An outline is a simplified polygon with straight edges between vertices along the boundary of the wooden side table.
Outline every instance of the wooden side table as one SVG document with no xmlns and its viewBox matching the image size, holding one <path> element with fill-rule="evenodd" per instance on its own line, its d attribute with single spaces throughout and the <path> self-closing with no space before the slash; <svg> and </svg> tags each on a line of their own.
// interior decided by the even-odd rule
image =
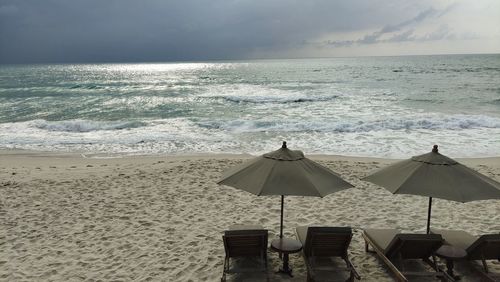
<svg viewBox="0 0 500 282">
<path fill-rule="evenodd" d="M 280 238 L 274 239 L 271 243 L 271 250 L 275 251 L 283 255 L 283 266 L 278 271 L 279 273 L 283 273 L 287 274 L 291 277 L 293 277 L 292 273 L 292 269 L 289 265 L 289 254 L 300 252 L 302 249 L 302 244 L 298 241 L 293 239 L 287 238 Z"/>
<path fill-rule="evenodd" d="M 450 245 L 443 245 L 435 253 L 437 256 L 446 260 L 447 273 L 453 278 L 458 280 L 459 276 L 455 275 L 453 271 L 454 265 L 454 261 L 459 260 L 465 259 L 467 255 L 467 253 L 464 249 L 460 248 Z"/>
</svg>

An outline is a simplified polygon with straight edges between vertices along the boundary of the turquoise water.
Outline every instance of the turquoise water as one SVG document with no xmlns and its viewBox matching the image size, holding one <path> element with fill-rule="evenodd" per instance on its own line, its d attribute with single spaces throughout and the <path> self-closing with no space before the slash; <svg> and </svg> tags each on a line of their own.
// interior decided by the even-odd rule
<svg viewBox="0 0 500 282">
<path fill-rule="evenodd" d="M 91 153 L 152 154 L 217 153 L 223 152 L 256 154 L 279 148 L 282 140 L 287 140 L 291 149 L 302 149 L 306 154 L 317 153 L 388 157 L 404 157 L 429 151 L 433 144 L 439 144 L 443 153 L 454 157 L 500 156 L 500 55 L 452 55 L 448 56 L 423 56 L 210 62 L 188 63 L 128 64 L 0 65 L 0 148 Z"/>
</svg>

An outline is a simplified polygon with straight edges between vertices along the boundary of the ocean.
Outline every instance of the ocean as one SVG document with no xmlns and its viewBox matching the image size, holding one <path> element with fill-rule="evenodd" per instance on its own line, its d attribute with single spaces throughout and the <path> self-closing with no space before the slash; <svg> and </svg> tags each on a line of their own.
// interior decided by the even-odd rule
<svg viewBox="0 0 500 282">
<path fill-rule="evenodd" d="M 166 63 L 8 65 L 0 65 L 0 149 L 20 149 L 104 155 L 234 153 L 259 154 L 280 148 L 282 141 L 287 141 L 289 148 L 302 150 L 306 154 L 326 154 L 402 158 L 429 152 L 434 144 L 438 144 L 442 153 L 451 157 L 483 157 L 500 155 L 500 55 L 442 55 L 433 56 L 377 57 Z"/>
</svg>

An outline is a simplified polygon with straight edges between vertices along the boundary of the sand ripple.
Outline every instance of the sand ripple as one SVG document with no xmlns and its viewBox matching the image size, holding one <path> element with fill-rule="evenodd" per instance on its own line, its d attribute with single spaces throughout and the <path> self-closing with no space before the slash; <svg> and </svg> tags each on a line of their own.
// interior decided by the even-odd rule
<svg viewBox="0 0 500 282">
<path fill-rule="evenodd" d="M 241 223 L 261 224 L 270 230 L 270 239 L 275 238 L 279 231 L 280 197 L 260 197 L 215 183 L 223 170 L 243 160 L 235 157 L 147 158 L 102 159 L 60 158 L 20 159 L 11 156 L 2 158 L 0 165 L 0 244 L 2 251 L 0 258 L 0 281 L 98 281 L 219 281 L 221 273 L 224 253 L 221 236 L 229 225 Z M 387 227 L 421 231 L 425 228 L 427 199 L 421 197 L 392 195 L 384 189 L 359 180 L 370 171 L 389 162 L 330 157 L 319 162 L 338 172 L 356 187 L 323 198 L 287 197 L 285 206 L 285 236 L 294 237 L 293 228 L 299 225 L 353 226 L 355 232 L 349 255 L 365 281 L 392 281 L 383 264 L 373 255 L 365 253 L 360 229 L 370 227 Z M 436 199 L 433 206 L 433 226 L 439 228 L 459 228 L 478 234 L 500 231 L 500 203 L 496 201 L 485 201 L 462 204 Z M 292 279 L 271 273 L 271 281 L 305 281 L 305 267 L 301 256 L 291 255 L 291 263 L 297 276 Z M 496 166 L 479 165 L 474 168 L 500 181 L 500 169 Z M 280 261 L 276 254 L 270 252 L 270 269 L 277 269 Z M 259 281 L 262 277 L 236 277 L 248 281 Z M 500 272 L 500 263 L 492 262 L 492 271 Z M 466 267 L 462 274 L 470 275 Z M 464 281 L 475 281 L 467 276 Z"/>
</svg>

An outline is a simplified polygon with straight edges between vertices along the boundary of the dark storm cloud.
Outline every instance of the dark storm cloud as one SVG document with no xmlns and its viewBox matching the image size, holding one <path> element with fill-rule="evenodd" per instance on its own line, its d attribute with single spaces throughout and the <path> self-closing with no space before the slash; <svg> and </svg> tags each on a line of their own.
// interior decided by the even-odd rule
<svg viewBox="0 0 500 282">
<path fill-rule="evenodd" d="M 427 9 L 419 13 L 411 19 L 393 25 L 389 24 L 377 31 L 366 35 L 359 39 L 355 40 L 339 40 L 337 41 L 333 40 L 326 41 L 324 44 L 333 46 L 344 47 L 356 44 L 373 44 L 383 42 L 393 42 L 416 41 L 426 41 L 443 39 L 450 36 L 449 29 L 445 26 L 441 26 L 434 32 L 419 37 L 414 34 L 414 30 L 412 27 L 430 18 L 442 16 L 451 10 L 456 5 L 451 5 L 440 11 L 433 8 Z M 391 34 L 390 38 L 383 38 L 383 35 Z"/>
<path fill-rule="evenodd" d="M 255 51 L 277 51 L 300 45 L 321 35 L 333 32 L 349 32 L 384 25 L 390 19 L 399 25 L 387 25 L 377 33 L 365 36 L 358 42 L 363 43 L 377 42 L 380 36 L 390 30 L 395 31 L 437 13 L 434 9 L 425 10 L 412 18 L 413 11 L 407 9 L 411 2 L 398 0 L 389 1 L 371 0 L 338 1 L 324 0 L 307 1 L 297 0 L 185 0 L 181 1 L 149 0 L 0 0 L 0 63 L 63 62 L 196 60 L 246 58 Z M 388 10 L 383 6 L 389 2 L 393 8 Z"/>
<path fill-rule="evenodd" d="M 395 25 L 387 25 L 381 29 L 378 33 L 382 34 L 387 33 L 398 31 L 407 26 L 414 25 L 412 24 L 417 24 L 424 21 L 424 20 L 437 14 L 437 12 L 434 8 L 430 8 L 428 9 L 423 11 L 413 18 Z"/>
<path fill-rule="evenodd" d="M 429 8 L 419 13 L 414 17 L 408 20 L 393 25 L 389 24 L 377 31 L 366 35 L 356 40 L 329 40 L 323 43 L 323 45 L 329 45 L 335 47 L 344 47 L 351 46 L 355 44 L 372 44 L 384 42 L 394 42 L 417 41 L 426 41 L 439 40 L 453 37 L 448 27 L 444 25 L 440 26 L 437 30 L 423 36 L 415 36 L 413 27 L 425 21 L 430 18 L 437 18 L 443 16 L 454 8 L 457 4 L 452 4 L 442 10 L 437 10 L 433 8 Z M 391 34 L 390 38 L 383 38 L 383 35 Z"/>
</svg>

